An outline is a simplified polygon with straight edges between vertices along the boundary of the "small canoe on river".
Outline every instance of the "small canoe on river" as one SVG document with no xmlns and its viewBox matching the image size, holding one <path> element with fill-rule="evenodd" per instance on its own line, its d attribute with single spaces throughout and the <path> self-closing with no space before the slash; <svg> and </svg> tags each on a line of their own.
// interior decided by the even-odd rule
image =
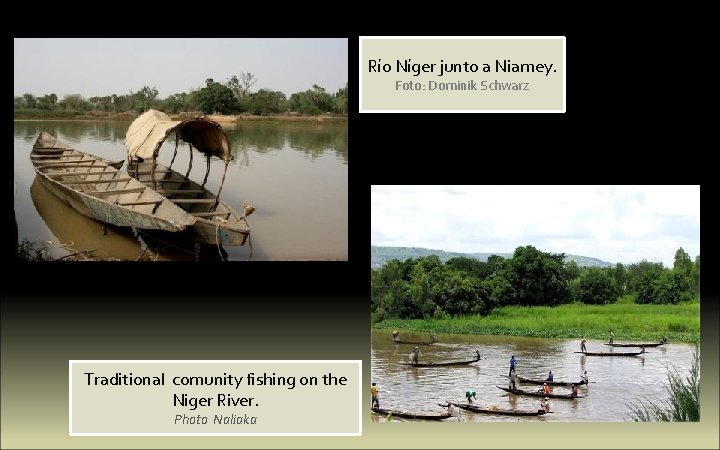
<svg viewBox="0 0 720 450">
<path fill-rule="evenodd" d="M 585 396 L 573 396 L 570 394 L 558 394 L 552 393 L 546 394 L 542 392 L 532 391 L 526 391 L 518 389 L 513 389 L 496 386 L 500 389 L 513 394 L 518 395 L 522 395 L 538 397 L 543 397 L 565 399 L 569 399 L 582 398 Z"/>
<path fill-rule="evenodd" d="M 401 363 L 401 365 L 406 365 L 416 367 L 438 367 L 459 366 L 463 366 L 471 364 L 479 361 L 480 359 L 479 357 L 475 357 L 474 359 L 466 361 L 437 362 L 419 363 Z"/>
<path fill-rule="evenodd" d="M 581 353 L 585 355 L 592 356 L 636 356 L 641 355 L 645 353 L 645 349 L 643 347 L 640 351 L 636 352 L 574 352 L 577 353 Z"/>
<path fill-rule="evenodd" d="M 425 345 L 431 345 L 438 342 L 433 332 L 430 335 L 430 339 L 426 341 L 418 340 L 406 340 L 400 339 L 398 331 L 394 331 L 392 337 L 393 342 L 399 344 Z"/>
<path fill-rule="evenodd" d="M 582 385 L 587 384 L 582 380 L 575 382 L 554 381 L 538 380 L 534 380 L 521 377 L 517 376 L 518 380 L 522 383 L 531 384 L 542 385 L 546 383 L 550 386 L 572 386 L 573 384 L 578 385 Z"/>
<path fill-rule="evenodd" d="M 446 419 L 452 417 L 449 413 L 445 412 L 440 414 L 418 413 L 414 413 L 403 411 L 389 409 L 373 408 L 372 411 L 379 414 L 387 415 L 391 415 L 392 417 L 396 417 L 412 419 L 429 420 L 441 420 Z"/>
<path fill-rule="evenodd" d="M 660 342 L 658 343 L 640 343 L 636 344 L 632 343 L 623 343 L 603 344 L 605 345 L 613 347 L 658 347 L 665 344 L 664 342 Z"/>
<path fill-rule="evenodd" d="M 460 403 L 450 402 L 452 405 L 464 410 L 476 413 L 489 414 L 501 415 L 510 416 L 537 416 L 547 414 L 544 410 L 527 411 L 492 409 L 482 408 L 478 406 L 467 404 Z"/>
</svg>

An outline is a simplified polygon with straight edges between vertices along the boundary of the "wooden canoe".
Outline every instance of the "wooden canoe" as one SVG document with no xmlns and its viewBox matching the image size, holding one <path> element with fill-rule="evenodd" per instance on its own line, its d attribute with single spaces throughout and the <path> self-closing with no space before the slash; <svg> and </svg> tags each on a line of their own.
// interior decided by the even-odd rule
<svg viewBox="0 0 720 450">
<path fill-rule="evenodd" d="M 623 343 L 603 344 L 605 345 L 613 347 L 658 347 L 665 344 L 664 342 L 661 342 L 657 343 L 645 343 L 633 344 L 629 343 L 625 344 Z"/>
<path fill-rule="evenodd" d="M 404 340 L 392 338 L 393 342 L 398 344 L 425 345 L 431 345 L 437 342 L 438 342 L 433 336 L 431 340 L 427 341 L 422 341 Z"/>
<path fill-rule="evenodd" d="M 241 246 L 245 243 L 250 233 L 250 229 L 246 219 L 256 208 L 246 204 L 239 215 L 230 205 L 219 198 L 226 177 L 229 164 L 233 158 L 229 139 L 219 123 L 200 116 L 174 122 L 166 113 L 150 109 L 135 119 L 131 124 L 126 134 L 125 145 L 127 149 L 128 173 L 142 183 L 156 191 L 178 206 L 194 219 L 188 238 L 200 244 L 207 244 Z M 211 167 L 211 157 L 218 157 L 224 164 L 224 170 L 221 182 L 216 194 L 207 189 L 206 184 Z M 206 157 L 206 173 L 202 184 L 189 179 L 195 151 Z M 188 166 L 179 173 L 172 169 L 180 141 L 187 143 L 190 149 Z M 176 144 L 172 159 L 168 167 L 159 164 L 158 157 L 163 144 L 170 135 L 174 135 Z"/>
<path fill-rule="evenodd" d="M 579 353 L 586 355 L 593 356 L 637 356 L 645 353 L 644 347 L 640 351 L 636 352 L 574 352 Z"/>
<path fill-rule="evenodd" d="M 479 361 L 478 357 L 468 361 L 462 361 L 440 362 L 415 363 L 401 363 L 401 365 L 404 365 L 416 367 L 439 367 L 458 366 L 462 366 L 471 364 Z"/>
<path fill-rule="evenodd" d="M 501 415 L 508 416 L 537 416 L 546 414 L 545 410 L 527 411 L 509 410 L 491 409 L 487 409 L 479 407 L 474 405 L 450 402 L 452 405 L 464 410 L 476 413 L 489 414 Z"/>
<path fill-rule="evenodd" d="M 373 408 L 372 411 L 379 414 L 386 415 L 390 414 L 394 417 L 406 418 L 410 419 L 429 420 L 441 420 L 453 417 L 448 413 L 437 414 L 421 413 L 414 413 L 403 411 L 388 409 L 377 408 Z"/>
<path fill-rule="evenodd" d="M 553 393 L 547 394 L 541 392 L 531 391 L 526 391 L 518 389 L 513 389 L 496 386 L 500 389 L 513 394 L 518 395 L 522 395 L 538 397 L 544 398 L 545 397 L 551 398 L 566 399 L 571 399 L 582 398 L 585 396 L 573 396 L 570 394 L 557 394 Z"/>
<path fill-rule="evenodd" d="M 42 141 L 37 148 L 38 152 L 33 158 L 33 160 L 42 161 L 42 160 L 63 161 L 69 161 L 76 160 L 80 152 L 79 152 L 63 142 L 58 140 L 47 132 L 44 136 L 41 133 Z M 93 156 L 100 161 L 116 169 L 121 169 L 125 161 L 124 159 L 115 160 L 111 160 L 97 156 Z"/>
<path fill-rule="evenodd" d="M 574 384 L 579 386 L 585 384 L 585 381 L 581 380 L 576 382 L 552 381 L 540 380 L 534 380 L 521 377 L 518 376 L 517 379 L 522 383 L 540 385 L 546 383 L 550 386 L 571 386 Z"/>
<path fill-rule="evenodd" d="M 123 227 L 178 232 L 194 224 L 195 218 L 188 215 L 178 207 L 159 194 L 136 180 L 121 173 L 104 159 L 72 148 L 46 132 L 41 132 L 33 146 L 30 156 L 34 169 L 40 180 L 52 193 L 82 214 L 101 222 Z"/>
<path fill-rule="evenodd" d="M 245 218 L 245 214 L 241 215 L 225 202 L 218 199 L 216 195 L 196 182 L 154 160 L 146 160 L 141 163 L 137 160 L 129 162 L 128 173 L 143 184 L 155 190 L 188 214 L 196 219 L 191 229 L 191 240 L 205 244 L 239 246 L 244 245 L 250 233 L 250 228 Z"/>
</svg>

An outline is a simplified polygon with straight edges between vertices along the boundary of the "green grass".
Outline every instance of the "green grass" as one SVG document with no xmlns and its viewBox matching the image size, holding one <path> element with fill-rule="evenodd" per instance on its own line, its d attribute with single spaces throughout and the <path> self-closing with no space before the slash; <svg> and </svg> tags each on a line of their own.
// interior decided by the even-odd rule
<svg viewBox="0 0 720 450">
<path fill-rule="evenodd" d="M 610 331 L 614 332 L 615 340 L 619 342 L 638 341 L 656 342 L 666 335 L 671 342 L 699 343 L 700 335 L 700 305 L 698 301 L 676 305 L 636 305 L 632 297 L 626 296 L 613 305 L 587 305 L 576 303 L 554 307 L 504 307 L 496 309 L 488 316 L 463 316 L 444 319 L 424 319 L 412 320 L 390 319 L 379 322 L 372 326 L 377 329 L 398 329 L 442 333 L 525 336 L 536 337 L 579 338 L 583 335 L 590 339 L 607 339 Z"/>
</svg>

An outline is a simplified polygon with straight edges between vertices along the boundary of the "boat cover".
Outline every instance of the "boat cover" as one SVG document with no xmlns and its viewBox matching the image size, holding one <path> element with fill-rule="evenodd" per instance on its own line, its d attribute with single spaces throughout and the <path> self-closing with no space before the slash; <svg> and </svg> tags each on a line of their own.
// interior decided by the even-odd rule
<svg viewBox="0 0 720 450">
<path fill-rule="evenodd" d="M 218 123 L 200 116 L 181 121 L 174 121 L 166 114 L 160 111 L 150 109 L 134 120 L 130 126 L 126 135 L 125 145 L 130 158 L 134 159 L 138 158 L 149 159 L 154 157 L 165 140 L 171 133 L 176 132 L 179 139 L 189 143 L 201 152 L 219 157 L 225 161 L 230 161 L 232 157 L 229 140 L 226 134 Z"/>
</svg>

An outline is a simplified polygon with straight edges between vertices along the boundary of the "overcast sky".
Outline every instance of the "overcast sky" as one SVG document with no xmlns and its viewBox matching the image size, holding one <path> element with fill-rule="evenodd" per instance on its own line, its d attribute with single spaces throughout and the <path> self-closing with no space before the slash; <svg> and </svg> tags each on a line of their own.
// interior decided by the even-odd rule
<svg viewBox="0 0 720 450">
<path fill-rule="evenodd" d="M 35 39 L 19 38 L 14 40 L 14 95 L 18 96 L 28 93 L 38 96 L 54 93 L 61 99 L 67 94 L 80 94 L 86 98 L 116 94 L 121 95 L 140 90 L 143 86 L 156 87 L 159 92 L 159 98 L 204 87 L 207 77 L 223 83 L 233 76 L 246 71 L 256 75 L 257 82 L 250 90 L 268 89 L 281 91 L 287 95 L 311 89 L 314 83 L 333 93 L 345 86 L 348 79 L 348 42 L 346 38 L 338 39 L 315 38 L 307 39 L 212 39 L 190 38 L 152 39 L 41 38 Z"/>
<path fill-rule="evenodd" d="M 694 261 L 700 250 L 700 186 L 371 186 L 371 244 L 379 246 L 419 247 L 466 253 L 511 253 L 519 246 L 531 245 L 545 252 L 573 254 L 597 258 L 607 262 L 629 264 L 645 259 L 672 267 L 676 250 L 681 246 Z"/>
</svg>

